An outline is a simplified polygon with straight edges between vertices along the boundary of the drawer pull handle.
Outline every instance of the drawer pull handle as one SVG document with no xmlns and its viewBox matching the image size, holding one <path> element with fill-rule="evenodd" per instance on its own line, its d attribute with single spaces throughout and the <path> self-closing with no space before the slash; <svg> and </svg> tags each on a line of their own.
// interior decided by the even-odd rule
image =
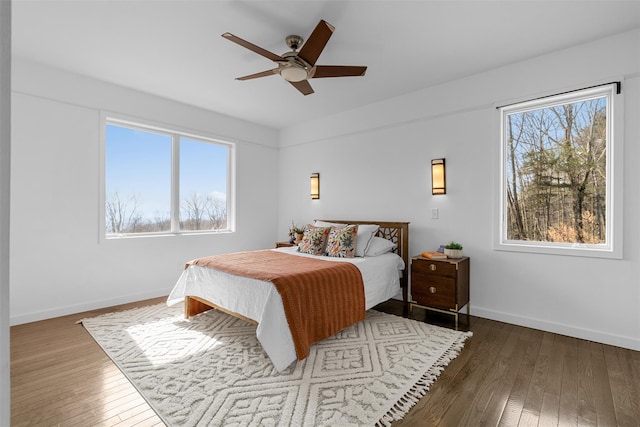
<svg viewBox="0 0 640 427">
<path fill-rule="evenodd" d="M 438 267 L 434 264 L 430 264 L 429 268 L 431 271 L 435 271 L 437 268 Z"/>
<path fill-rule="evenodd" d="M 436 293 L 437 289 L 435 287 L 431 286 L 429 289 L 429 292 L 433 294 L 434 293 Z"/>
</svg>

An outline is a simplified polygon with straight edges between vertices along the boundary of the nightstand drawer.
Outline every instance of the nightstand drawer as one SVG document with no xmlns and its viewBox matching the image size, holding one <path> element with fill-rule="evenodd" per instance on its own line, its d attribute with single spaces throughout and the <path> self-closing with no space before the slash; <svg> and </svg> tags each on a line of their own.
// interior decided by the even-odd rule
<svg viewBox="0 0 640 427">
<path fill-rule="evenodd" d="M 445 309 L 456 309 L 456 283 L 454 279 L 439 276 L 425 275 L 415 271 L 412 282 L 411 293 L 412 299 L 416 302 L 421 305 Z"/>
<path fill-rule="evenodd" d="M 418 260 L 414 260 L 412 263 L 412 273 L 419 273 L 431 275 L 440 276 L 455 277 L 457 273 L 456 265 L 448 262 L 441 262 L 430 260 L 425 260 L 422 259 Z"/>
</svg>

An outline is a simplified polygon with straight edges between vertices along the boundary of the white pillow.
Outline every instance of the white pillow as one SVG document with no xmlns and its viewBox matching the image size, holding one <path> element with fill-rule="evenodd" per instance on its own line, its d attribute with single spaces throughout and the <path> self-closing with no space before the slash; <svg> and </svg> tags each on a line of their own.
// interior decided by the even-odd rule
<svg viewBox="0 0 640 427">
<path fill-rule="evenodd" d="M 356 257 L 361 257 L 365 256 L 367 250 L 372 240 L 379 228 L 379 225 L 375 224 L 359 224 L 358 229 L 356 241 L 355 254 Z M 320 221 L 316 220 L 314 224 L 315 226 L 322 227 L 334 226 L 335 227 L 343 227 L 348 224 L 329 223 L 331 222 Z"/>
<path fill-rule="evenodd" d="M 341 223 L 343 224 L 327 222 L 323 221 L 316 220 L 314 224 L 315 226 L 320 227 L 329 227 L 333 226 L 338 227 L 343 227 L 347 225 L 348 224 Z"/>
<path fill-rule="evenodd" d="M 372 225 L 366 224 L 362 224 L 358 226 L 357 239 L 355 254 L 356 257 L 363 257 L 370 246 L 371 242 L 379 228 L 379 225 L 373 224 Z"/>
<path fill-rule="evenodd" d="M 398 247 L 396 244 L 386 239 L 375 236 L 371 240 L 369 247 L 365 252 L 365 256 L 377 256 L 394 250 Z"/>
</svg>

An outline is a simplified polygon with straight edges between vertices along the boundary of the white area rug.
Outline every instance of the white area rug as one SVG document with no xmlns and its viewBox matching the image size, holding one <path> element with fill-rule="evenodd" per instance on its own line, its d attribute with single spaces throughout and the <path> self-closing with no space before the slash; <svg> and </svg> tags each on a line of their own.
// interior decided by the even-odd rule
<svg viewBox="0 0 640 427">
<path fill-rule="evenodd" d="M 459 332 L 371 310 L 367 311 L 367 319 L 312 347 L 309 357 L 280 373 L 276 371 L 255 336 L 255 326 L 213 309 L 188 320 L 184 320 L 181 305 L 171 307 L 161 304 L 82 320 L 83 325 L 136 387 L 168 426 L 359 426 L 390 425 L 392 420 L 401 418 L 426 392 L 446 365 L 455 358 L 471 333 Z"/>
</svg>

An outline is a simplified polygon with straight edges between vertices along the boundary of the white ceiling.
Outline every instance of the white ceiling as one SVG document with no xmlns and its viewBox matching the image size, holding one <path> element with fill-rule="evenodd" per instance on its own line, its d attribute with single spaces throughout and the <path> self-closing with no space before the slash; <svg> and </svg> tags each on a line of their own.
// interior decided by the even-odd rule
<svg viewBox="0 0 640 427">
<path fill-rule="evenodd" d="M 640 27 L 640 0 L 626 1 L 540 1 L 509 0 L 495 1 L 363 1 L 318 1 L 174 0 L 105 1 L 13 0 L 13 54 L 17 57 L 34 61 L 276 128 L 333 114 L 578 44 Z M 337 27 L 317 63 L 328 65 L 367 65 L 368 69 L 365 77 L 331 78 L 310 80 L 316 94 L 303 96 L 278 75 L 247 81 L 236 81 L 236 77 L 274 68 L 271 61 L 222 38 L 221 34 L 227 31 L 277 54 L 287 52 L 284 36 L 295 33 L 306 39 L 321 18 Z"/>
</svg>

